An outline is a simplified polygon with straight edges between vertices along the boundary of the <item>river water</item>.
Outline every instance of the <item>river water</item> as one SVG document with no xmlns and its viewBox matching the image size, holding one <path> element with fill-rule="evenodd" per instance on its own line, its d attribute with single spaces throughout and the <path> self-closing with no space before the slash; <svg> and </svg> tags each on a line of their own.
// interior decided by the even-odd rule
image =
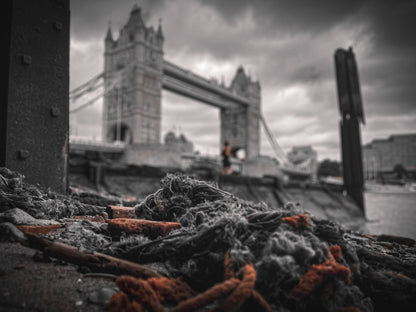
<svg viewBox="0 0 416 312">
<path fill-rule="evenodd" d="M 387 234 L 407 237 L 416 239 L 416 193 L 385 193 L 365 192 L 366 216 L 369 221 L 367 224 L 368 233 L 372 234 Z"/>
</svg>

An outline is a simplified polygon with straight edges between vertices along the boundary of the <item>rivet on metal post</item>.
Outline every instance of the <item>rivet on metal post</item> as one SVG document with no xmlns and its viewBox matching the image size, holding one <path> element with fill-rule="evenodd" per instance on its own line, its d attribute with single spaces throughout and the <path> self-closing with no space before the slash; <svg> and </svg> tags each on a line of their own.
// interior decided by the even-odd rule
<svg viewBox="0 0 416 312">
<path fill-rule="evenodd" d="M 32 62 L 32 57 L 29 55 L 23 55 L 22 54 L 21 59 L 22 64 L 26 65 L 30 65 Z"/>
<path fill-rule="evenodd" d="M 56 106 L 51 106 L 50 111 L 50 115 L 53 117 L 59 117 L 61 114 L 60 109 Z"/>
<path fill-rule="evenodd" d="M 61 22 L 57 21 L 56 20 L 53 24 L 55 30 L 60 31 L 62 30 L 63 26 L 63 24 Z"/>
<path fill-rule="evenodd" d="M 28 158 L 30 154 L 28 150 L 22 149 L 20 150 L 18 150 L 18 158 L 22 160 L 24 160 Z"/>
</svg>

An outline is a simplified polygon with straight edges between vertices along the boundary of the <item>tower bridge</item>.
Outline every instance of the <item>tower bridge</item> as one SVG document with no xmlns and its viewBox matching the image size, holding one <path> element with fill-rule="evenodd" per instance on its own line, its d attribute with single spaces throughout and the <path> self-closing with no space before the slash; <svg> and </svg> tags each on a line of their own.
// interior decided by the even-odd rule
<svg viewBox="0 0 416 312">
<path fill-rule="evenodd" d="M 310 175 L 305 168 L 297 167 L 290 163 L 268 128 L 261 114 L 261 87 L 259 81 L 253 81 L 240 65 L 229 86 L 209 80 L 164 59 L 164 37 L 161 24 L 156 28 L 145 26 L 139 6 L 134 6 L 126 23 L 120 31 L 118 36 L 115 40 L 110 25 L 105 38 L 104 72 L 82 86 L 76 89 L 72 97 L 77 98 L 79 93 L 92 91 L 99 86 L 103 86 L 103 109 L 102 134 L 105 142 L 124 141 L 123 149 L 126 154 L 137 155 L 140 146 L 149 146 L 156 151 L 160 148 L 161 134 L 161 121 L 162 89 L 202 102 L 220 110 L 220 134 L 219 147 L 227 139 L 235 152 L 240 149 L 244 150 L 246 160 L 257 160 L 260 154 L 260 124 L 264 125 L 267 136 L 283 169 L 291 174 Z M 98 82 L 100 78 L 104 79 L 102 84 Z M 84 104 L 89 105 L 95 98 Z M 164 152 L 158 151 L 159 158 Z M 81 105 L 73 111 L 85 107 Z M 78 146 L 84 144 L 78 142 Z"/>
<path fill-rule="evenodd" d="M 245 73 L 242 67 L 238 69 L 232 83 L 228 88 L 222 85 L 217 84 L 165 60 L 163 50 L 164 38 L 161 24 L 156 30 L 152 27 L 147 27 L 143 21 L 140 8 L 135 6 L 131 12 L 128 21 L 120 31 L 118 38 L 114 39 L 110 27 L 105 38 L 104 101 L 103 132 L 107 140 L 114 140 L 117 133 L 123 132 L 121 139 L 127 140 L 133 144 L 156 144 L 160 142 L 161 130 L 161 93 L 163 89 L 200 101 L 206 104 L 220 109 L 221 129 L 220 143 L 226 140 L 235 148 L 244 150 L 247 158 L 256 158 L 259 154 L 260 130 L 259 113 L 261 109 L 260 90 L 260 85 L 258 81 L 254 82 Z M 119 74 L 124 70 L 121 79 Z"/>
</svg>

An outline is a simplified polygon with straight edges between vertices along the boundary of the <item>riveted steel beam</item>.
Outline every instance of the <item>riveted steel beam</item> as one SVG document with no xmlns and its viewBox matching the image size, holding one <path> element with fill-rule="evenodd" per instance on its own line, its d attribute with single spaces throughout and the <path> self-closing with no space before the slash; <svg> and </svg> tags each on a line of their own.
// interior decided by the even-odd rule
<svg viewBox="0 0 416 312">
<path fill-rule="evenodd" d="M 26 176 L 28 182 L 40 185 L 58 191 L 65 191 L 67 187 L 68 126 L 69 122 L 68 112 L 69 102 L 69 31 L 70 21 L 69 0 L 5 0 L 2 4 L 6 18 L 1 19 L 3 45 L 6 55 L 1 61 L 2 70 L 0 74 L 2 83 L 0 94 L 0 165 L 20 172 Z"/>
</svg>

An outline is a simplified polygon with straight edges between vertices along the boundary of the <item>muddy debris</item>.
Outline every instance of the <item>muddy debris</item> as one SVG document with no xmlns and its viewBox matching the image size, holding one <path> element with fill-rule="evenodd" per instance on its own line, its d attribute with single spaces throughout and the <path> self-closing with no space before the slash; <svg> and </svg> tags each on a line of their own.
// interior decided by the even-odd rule
<svg viewBox="0 0 416 312">
<path fill-rule="evenodd" d="M 0 167 L 0 201 L 1 231 L 26 246 L 41 251 L 45 257 L 56 258 L 86 268 L 90 274 L 103 274 L 116 280 L 117 289 L 101 288 L 89 294 L 89 301 L 99 304 L 107 311 L 365 311 L 389 311 L 393 309 L 407 311 L 416 304 L 416 255 L 415 240 L 385 235 L 375 236 L 351 231 L 334 222 L 317 218 L 296 204 L 288 203 L 282 207 L 271 207 L 262 202 L 256 203 L 243 200 L 221 189 L 214 183 L 199 180 L 180 174 L 168 174 L 160 181 L 160 188 L 127 210 L 123 202 L 118 205 L 121 209 L 114 208 L 114 198 L 108 199 L 94 193 L 90 201 L 87 193 L 81 193 L 86 203 L 80 202 L 80 194 L 66 196 L 43 191 L 25 183 L 22 175 Z M 17 234 L 16 219 L 3 217 L 16 207 L 36 220 L 43 219 L 59 224 L 60 228 L 45 234 Z M 100 222 L 93 222 L 95 216 L 101 216 Z M 80 220 L 74 216 L 90 216 Z M 110 203 L 103 206 L 91 203 Z"/>
</svg>

